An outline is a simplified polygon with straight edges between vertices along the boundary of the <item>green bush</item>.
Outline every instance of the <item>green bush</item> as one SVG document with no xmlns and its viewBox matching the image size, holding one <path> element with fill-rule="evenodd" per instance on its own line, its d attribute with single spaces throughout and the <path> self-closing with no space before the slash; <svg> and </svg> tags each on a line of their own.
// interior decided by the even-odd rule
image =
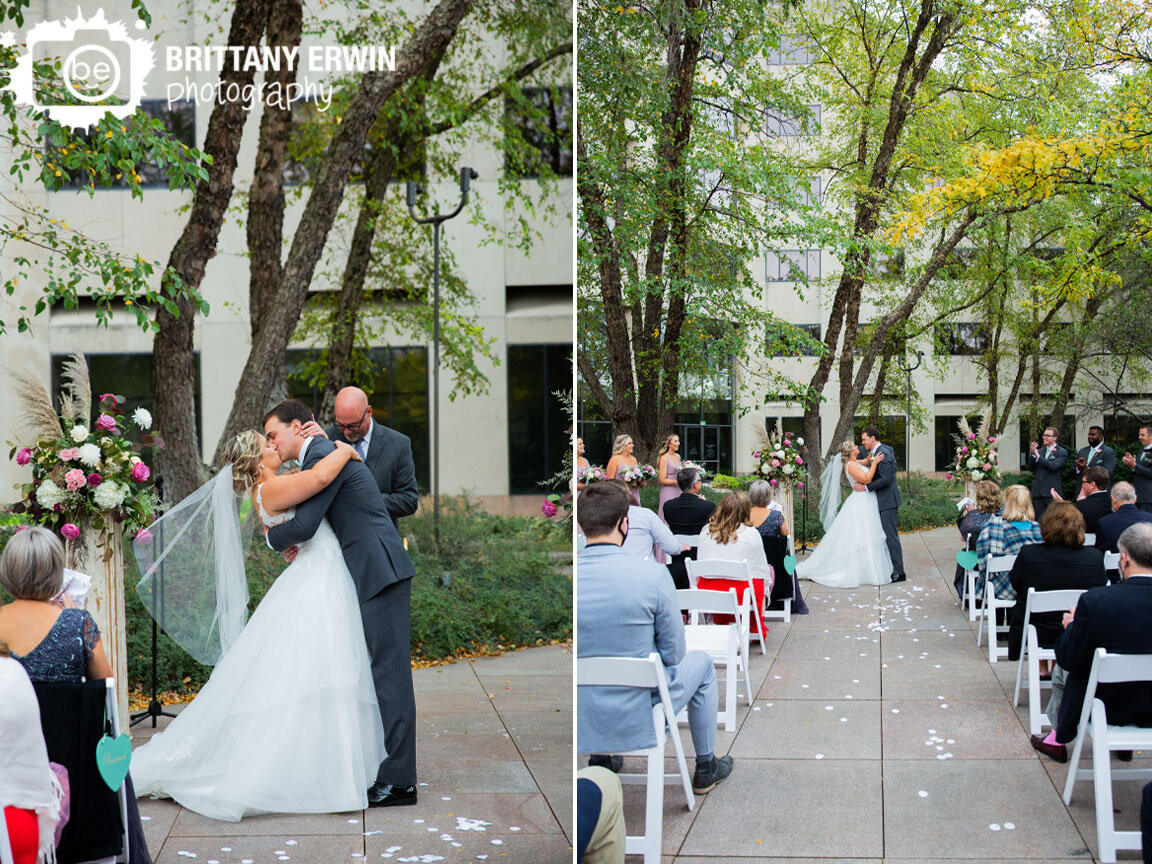
<svg viewBox="0 0 1152 864">
<path fill-rule="evenodd" d="M 572 581 L 558 566 L 571 552 L 571 528 L 542 518 L 494 516 L 465 499 L 441 499 L 441 552 L 436 555 L 431 514 L 405 518 L 400 531 L 409 537 L 410 553 L 417 572 L 412 585 L 411 617 L 413 658 L 418 661 L 435 661 L 471 653 L 484 653 L 572 638 Z M 130 689 L 151 690 L 152 619 L 134 589 L 140 575 L 129 543 L 125 550 L 128 673 Z M 212 669 L 195 661 L 159 629 L 157 641 L 158 690 L 182 693 L 205 682 Z M 287 564 L 256 538 L 252 542 L 246 564 L 251 613 Z M 16 524 L 0 526 L 0 550 L 15 531 Z M 443 573 L 449 573 L 448 586 L 443 585 Z M 0 590 L 4 602 L 11 600 Z"/>
</svg>

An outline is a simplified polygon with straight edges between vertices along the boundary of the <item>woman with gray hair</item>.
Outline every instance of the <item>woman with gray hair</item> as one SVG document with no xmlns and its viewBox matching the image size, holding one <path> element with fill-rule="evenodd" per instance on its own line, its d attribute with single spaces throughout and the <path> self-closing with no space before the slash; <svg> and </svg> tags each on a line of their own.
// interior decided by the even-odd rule
<svg viewBox="0 0 1152 864">
<path fill-rule="evenodd" d="M 758 479 L 751 484 L 748 493 L 752 505 L 751 516 L 751 523 L 763 537 L 788 536 L 788 527 L 781 508 L 772 508 L 772 490 L 770 485 L 766 480 Z"/>
<path fill-rule="evenodd" d="M 76 608 L 68 597 L 59 605 L 51 600 L 63 590 L 64 548 L 53 532 L 39 526 L 22 528 L 9 542 L 0 556 L 0 585 L 15 599 L 0 609 L 0 640 L 8 644 L 13 658 L 21 662 L 32 681 L 73 682 L 107 678 L 113 674 L 95 622 L 87 611 Z"/>
</svg>

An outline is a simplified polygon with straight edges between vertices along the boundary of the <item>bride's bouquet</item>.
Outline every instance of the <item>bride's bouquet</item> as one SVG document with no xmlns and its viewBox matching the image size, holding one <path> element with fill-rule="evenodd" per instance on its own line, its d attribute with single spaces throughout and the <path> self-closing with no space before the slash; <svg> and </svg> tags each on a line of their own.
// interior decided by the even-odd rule
<svg viewBox="0 0 1152 864">
<path fill-rule="evenodd" d="M 751 454 L 757 462 L 756 474 L 774 487 L 785 486 L 803 489 L 804 461 L 799 449 L 804 445 L 804 439 L 799 437 L 794 439 L 778 430 L 772 433 L 760 432 L 761 442 L 760 447 Z"/>
<path fill-rule="evenodd" d="M 27 424 L 39 434 L 32 446 L 12 445 L 9 456 L 20 466 L 32 466 L 32 482 L 16 485 L 22 500 L 11 508 L 13 512 L 29 514 L 37 523 L 59 532 L 65 540 L 77 540 L 85 524 L 104 531 L 105 514 L 123 525 L 125 531 L 134 536 L 153 521 L 159 504 L 150 481 L 150 469 L 138 455 L 142 446 L 162 447 L 160 436 L 151 431 L 152 419 L 148 410 L 137 408 L 129 419 L 120 407 L 125 398 L 108 392 L 99 397 L 95 422 L 91 422 L 91 396 L 86 360 L 78 353 L 65 364 L 66 384 L 60 397 L 61 411 L 58 415 L 41 380 L 31 375 L 17 376 L 19 390 L 25 401 Z M 131 425 L 144 432 L 138 444 L 128 440 L 126 434 Z"/>
<path fill-rule="evenodd" d="M 997 438 L 989 434 L 988 418 L 984 417 L 977 431 L 972 431 L 966 418 L 961 419 L 959 425 L 960 432 L 954 436 L 957 442 L 955 462 L 951 471 L 945 475 L 947 479 L 958 482 L 976 482 L 987 479 L 999 482 L 1001 477 L 998 465 Z"/>
<path fill-rule="evenodd" d="M 638 464 L 633 466 L 629 466 L 620 470 L 617 475 L 621 479 L 630 487 L 635 488 L 639 488 L 646 485 L 647 481 L 656 478 L 657 474 L 656 470 L 653 466 L 645 464 Z"/>
</svg>

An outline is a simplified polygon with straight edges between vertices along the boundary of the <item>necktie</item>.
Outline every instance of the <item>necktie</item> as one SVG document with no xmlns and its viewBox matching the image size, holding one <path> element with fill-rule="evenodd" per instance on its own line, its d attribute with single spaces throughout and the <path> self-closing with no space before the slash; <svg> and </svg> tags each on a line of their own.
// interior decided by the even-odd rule
<svg viewBox="0 0 1152 864">
<path fill-rule="evenodd" d="M 365 459 L 366 452 L 365 441 L 362 439 L 354 445 L 357 452 L 360 455 L 361 459 Z"/>
</svg>

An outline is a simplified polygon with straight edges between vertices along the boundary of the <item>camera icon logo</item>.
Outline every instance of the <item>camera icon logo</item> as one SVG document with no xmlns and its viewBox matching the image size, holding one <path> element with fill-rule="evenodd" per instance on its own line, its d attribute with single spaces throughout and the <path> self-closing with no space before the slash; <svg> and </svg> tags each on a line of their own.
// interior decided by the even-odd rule
<svg viewBox="0 0 1152 864">
<path fill-rule="evenodd" d="M 96 124 L 108 113 L 121 120 L 136 111 L 144 94 L 145 78 L 155 65 L 154 51 L 148 40 L 129 37 L 123 21 L 108 22 L 102 9 L 87 19 L 78 8 L 76 18 L 40 22 L 27 33 L 27 49 L 12 70 L 9 83 L 5 88 L 14 94 L 16 102 L 46 113 L 62 125 L 80 129 Z M 34 84 L 34 64 L 55 63 L 59 61 L 59 81 L 39 81 L 39 90 Z M 142 30 L 143 22 L 136 23 Z"/>
</svg>

